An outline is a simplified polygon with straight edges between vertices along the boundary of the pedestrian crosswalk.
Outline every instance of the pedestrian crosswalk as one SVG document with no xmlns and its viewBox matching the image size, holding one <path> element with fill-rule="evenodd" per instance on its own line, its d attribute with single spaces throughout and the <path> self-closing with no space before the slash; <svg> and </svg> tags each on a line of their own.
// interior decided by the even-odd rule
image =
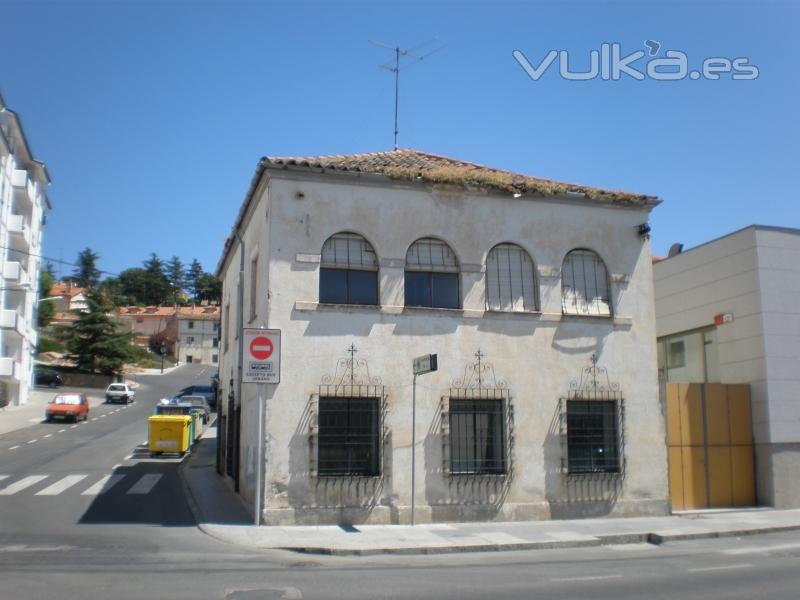
<svg viewBox="0 0 800 600">
<path fill-rule="evenodd" d="M 124 481 L 129 484 L 124 494 L 138 496 L 150 494 L 156 487 L 163 475 L 159 473 L 115 473 L 101 477 L 97 481 L 90 479 L 88 474 L 51 475 L 43 474 L 29 475 L 19 478 L 4 474 L 0 475 L 0 496 L 10 496 L 27 491 L 36 496 L 57 496 L 64 493 L 80 491 L 80 495 L 87 496 L 98 496 L 108 493 L 112 488 L 125 489 Z M 91 485 L 84 487 L 91 481 Z"/>
</svg>

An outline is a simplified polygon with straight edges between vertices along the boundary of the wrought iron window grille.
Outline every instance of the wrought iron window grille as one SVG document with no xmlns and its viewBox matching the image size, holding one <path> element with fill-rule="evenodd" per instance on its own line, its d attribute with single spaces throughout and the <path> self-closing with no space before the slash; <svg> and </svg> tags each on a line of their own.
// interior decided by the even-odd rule
<svg viewBox="0 0 800 600">
<path fill-rule="evenodd" d="M 539 310 L 538 288 L 533 260 L 525 250 L 516 244 L 502 243 L 491 249 L 487 255 L 485 280 L 486 294 L 486 308 L 491 311 L 510 312 L 535 312 Z"/>
<path fill-rule="evenodd" d="M 559 426 L 562 442 L 562 472 L 572 477 L 623 477 L 625 470 L 625 439 L 624 435 L 625 403 L 619 384 L 611 381 L 606 368 L 598 365 L 597 355 L 592 353 L 590 366 L 583 367 L 579 378 L 571 382 L 568 394 L 560 399 L 560 411 Z"/>
<path fill-rule="evenodd" d="M 593 251 L 585 249 L 576 249 L 569 252 L 564 259 L 562 267 L 562 314 L 569 315 L 607 317 L 612 317 L 613 313 L 611 305 L 608 271 L 602 259 Z"/>
<path fill-rule="evenodd" d="M 484 361 L 485 356 L 479 349 L 475 354 L 475 361 L 466 365 L 463 376 L 452 381 L 448 396 L 441 398 L 441 413 L 443 470 L 446 475 L 461 477 L 465 476 L 496 477 L 511 479 L 513 472 L 514 422 L 513 406 L 510 392 L 505 381 L 496 377 L 493 365 Z"/>
<path fill-rule="evenodd" d="M 322 247 L 319 277 L 319 302 L 326 304 L 343 304 L 378 305 L 378 262 L 376 254 L 370 243 L 360 235 L 352 233 L 338 233 L 327 239 Z"/>
<path fill-rule="evenodd" d="M 309 438 L 311 462 L 310 471 L 312 476 L 322 478 L 382 478 L 385 471 L 384 452 L 390 433 L 386 425 L 388 402 L 384 386 L 380 377 L 372 376 L 366 359 L 356 359 L 357 348 L 352 344 L 347 350 L 349 357 L 338 360 L 333 374 L 323 375 L 316 397 L 312 397 Z"/>
</svg>

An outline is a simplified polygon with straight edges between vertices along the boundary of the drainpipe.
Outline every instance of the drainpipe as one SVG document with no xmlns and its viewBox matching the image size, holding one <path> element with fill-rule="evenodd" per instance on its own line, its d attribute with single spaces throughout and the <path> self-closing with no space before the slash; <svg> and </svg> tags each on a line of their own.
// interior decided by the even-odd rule
<svg viewBox="0 0 800 600">
<path fill-rule="evenodd" d="M 234 234 L 239 242 L 240 261 L 238 283 L 238 315 L 237 319 L 238 339 L 237 376 L 236 389 L 236 396 L 240 405 L 239 416 L 240 414 L 239 422 L 234 425 L 237 432 L 236 441 L 238 446 L 234 449 L 235 465 L 234 474 L 235 488 L 238 493 L 239 490 L 239 461 L 236 457 L 241 453 L 239 449 L 241 436 L 241 412 L 243 404 L 242 397 L 243 353 L 244 346 L 243 333 L 243 327 L 244 321 L 243 316 L 244 294 L 243 284 L 245 259 L 244 255 L 245 251 L 245 246 L 244 241 L 238 231 L 234 229 Z"/>
</svg>

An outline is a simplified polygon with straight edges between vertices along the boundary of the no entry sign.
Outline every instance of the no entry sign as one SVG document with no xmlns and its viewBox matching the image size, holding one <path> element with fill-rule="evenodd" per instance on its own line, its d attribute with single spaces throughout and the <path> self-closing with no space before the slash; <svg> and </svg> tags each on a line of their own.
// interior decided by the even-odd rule
<svg viewBox="0 0 800 600">
<path fill-rule="evenodd" d="M 260 329 L 250 328 L 243 331 L 244 353 L 244 358 L 242 374 L 242 382 L 247 383 L 274 384 L 280 382 L 280 330 L 274 329 Z"/>
</svg>

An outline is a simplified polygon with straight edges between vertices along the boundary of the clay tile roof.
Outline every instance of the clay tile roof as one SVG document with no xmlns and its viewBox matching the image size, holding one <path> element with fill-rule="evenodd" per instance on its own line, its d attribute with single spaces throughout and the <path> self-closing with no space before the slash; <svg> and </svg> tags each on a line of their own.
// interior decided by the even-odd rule
<svg viewBox="0 0 800 600">
<path fill-rule="evenodd" d="M 483 165 L 410 149 L 359 154 L 300 157 L 263 157 L 264 167 L 298 167 L 331 171 L 379 174 L 393 179 L 410 181 L 419 180 L 433 184 L 453 184 L 517 194 L 540 196 L 582 195 L 590 199 L 626 205 L 655 205 L 660 202 L 655 196 L 597 188 L 555 181 L 488 167 Z"/>
</svg>

